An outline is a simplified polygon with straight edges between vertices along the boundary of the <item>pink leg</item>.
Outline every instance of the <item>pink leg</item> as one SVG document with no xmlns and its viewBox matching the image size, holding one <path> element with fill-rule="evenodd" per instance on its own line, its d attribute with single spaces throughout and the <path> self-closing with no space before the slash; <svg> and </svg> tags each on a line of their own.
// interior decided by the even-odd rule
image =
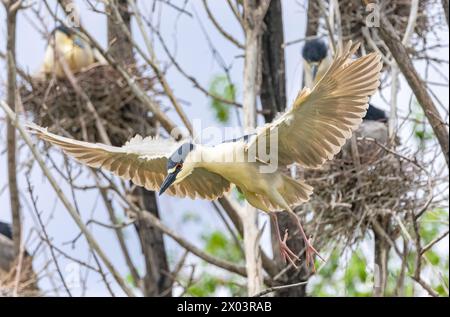
<svg viewBox="0 0 450 317">
<path fill-rule="evenodd" d="M 314 255 L 315 253 L 322 261 L 326 262 L 325 261 L 320 255 L 317 250 L 313 247 L 310 241 L 306 235 L 299 219 L 295 213 L 291 211 L 289 211 L 293 218 L 295 218 L 297 224 L 300 230 L 300 232 L 304 240 L 306 251 L 306 263 L 308 267 L 311 262 L 313 272 L 315 272 Z"/>
<path fill-rule="evenodd" d="M 286 262 L 287 259 L 295 268 L 298 268 L 294 262 L 299 261 L 299 257 L 287 246 L 286 242 L 288 237 L 288 232 L 286 228 L 285 234 L 283 240 L 281 237 L 277 217 L 275 213 L 269 213 L 276 231 L 279 244 L 280 248 L 280 252 L 285 262 Z"/>
</svg>

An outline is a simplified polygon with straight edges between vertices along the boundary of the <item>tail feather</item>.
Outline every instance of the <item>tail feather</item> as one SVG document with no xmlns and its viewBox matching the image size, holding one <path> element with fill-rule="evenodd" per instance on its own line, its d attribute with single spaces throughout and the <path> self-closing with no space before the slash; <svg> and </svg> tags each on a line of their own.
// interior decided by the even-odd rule
<svg viewBox="0 0 450 317">
<path fill-rule="evenodd" d="M 283 175 L 283 186 L 280 190 L 280 193 L 289 206 L 294 207 L 299 205 L 309 200 L 310 197 L 313 192 L 313 187 L 300 180 L 296 180 L 288 176 Z M 285 209 L 285 208 L 264 195 L 256 194 L 257 198 L 261 201 L 261 203 L 267 207 L 266 210 L 271 211 L 281 211 Z"/>
<path fill-rule="evenodd" d="M 296 180 L 292 178 L 287 176 L 283 176 L 284 189 L 282 194 L 287 203 L 291 206 L 295 206 L 308 201 L 310 197 L 313 192 L 313 187 L 300 180 Z"/>
</svg>

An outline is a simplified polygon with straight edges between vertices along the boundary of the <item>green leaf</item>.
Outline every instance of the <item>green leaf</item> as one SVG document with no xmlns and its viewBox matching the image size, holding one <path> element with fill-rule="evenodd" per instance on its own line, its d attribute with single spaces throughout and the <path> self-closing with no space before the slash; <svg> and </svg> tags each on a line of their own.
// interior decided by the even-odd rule
<svg viewBox="0 0 450 317">
<path fill-rule="evenodd" d="M 201 278 L 194 284 L 189 287 L 187 291 L 187 294 L 192 296 L 199 297 L 205 297 L 213 295 L 219 283 L 218 279 L 214 277 L 207 273 L 206 274 L 202 274 Z"/>
<path fill-rule="evenodd" d="M 214 231 L 210 233 L 202 235 L 202 239 L 205 243 L 205 251 L 213 255 L 225 260 L 236 263 L 243 261 L 242 253 L 240 249 L 233 240 L 220 231 Z"/>
<path fill-rule="evenodd" d="M 236 96 L 236 92 L 235 87 L 229 80 L 227 76 L 222 75 L 218 75 L 213 78 L 210 84 L 209 89 L 209 93 L 213 96 L 217 96 L 223 99 L 231 101 L 235 101 Z M 215 112 L 216 118 L 219 122 L 224 123 L 228 122 L 229 120 L 230 105 L 224 103 L 218 99 L 212 98 L 211 102 L 211 106 Z"/>
<path fill-rule="evenodd" d="M 132 273 L 128 273 L 125 278 L 126 282 L 131 286 L 133 287 L 137 287 L 136 282 L 131 274 Z"/>
<path fill-rule="evenodd" d="M 349 296 L 357 296 L 359 297 L 364 296 L 368 296 L 372 293 L 364 290 L 365 288 L 368 275 L 366 271 L 367 264 L 365 258 L 361 252 L 357 251 L 352 254 L 352 255 L 347 266 L 347 268 L 344 274 L 344 281 L 348 297 Z"/>
<path fill-rule="evenodd" d="M 421 145 L 422 145 L 427 141 L 431 140 L 434 138 L 434 134 L 432 130 L 428 124 L 426 123 L 425 116 L 423 110 L 417 102 L 416 100 L 413 104 L 412 108 L 412 112 L 414 120 L 413 129 L 415 138 L 416 137 L 417 138 Z"/>
<path fill-rule="evenodd" d="M 232 297 L 240 297 L 247 296 L 246 288 L 238 285 L 234 282 L 234 279 L 233 279 L 229 281 L 223 286 L 226 286 L 230 292 Z"/>
<path fill-rule="evenodd" d="M 431 250 L 428 250 L 425 255 L 432 265 L 438 265 L 440 263 L 440 259 L 439 255 L 435 252 Z"/>
<path fill-rule="evenodd" d="M 337 252 L 333 252 L 333 253 L 329 259 L 327 261 L 326 265 L 321 269 L 320 274 L 322 276 L 326 279 L 330 279 L 337 269 L 339 264 L 339 253 Z"/>
<path fill-rule="evenodd" d="M 231 277 L 228 279 L 219 278 L 212 275 L 206 272 L 203 272 L 199 280 L 189 287 L 187 291 L 187 295 L 198 297 L 202 297 L 213 296 L 216 291 L 219 287 L 223 287 L 229 291 L 231 296 L 247 296 L 246 292 L 246 288 L 241 286 L 237 284 L 235 278 Z"/>
<path fill-rule="evenodd" d="M 438 285 L 435 290 L 437 291 L 440 296 L 448 296 L 448 295 L 444 287 L 442 286 L 444 285 Z"/>
<path fill-rule="evenodd" d="M 442 222 L 448 222 L 448 215 L 446 211 L 437 207 L 436 209 L 428 211 L 425 213 L 421 221 L 420 232 L 421 237 L 426 244 L 430 242 L 437 237 L 440 231 L 442 226 Z"/>
</svg>

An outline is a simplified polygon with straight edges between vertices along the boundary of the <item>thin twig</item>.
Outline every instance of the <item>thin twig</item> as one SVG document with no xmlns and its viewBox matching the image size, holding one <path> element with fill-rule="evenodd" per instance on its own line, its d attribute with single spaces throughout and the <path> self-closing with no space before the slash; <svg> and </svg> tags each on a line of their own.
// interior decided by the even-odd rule
<svg viewBox="0 0 450 317">
<path fill-rule="evenodd" d="M 305 285 L 309 282 L 308 281 L 304 281 L 302 282 L 280 286 L 276 286 L 268 288 L 252 296 L 253 297 L 261 297 L 270 293 L 284 289 L 291 288 L 299 286 Z"/>
<path fill-rule="evenodd" d="M 422 254 L 426 253 L 429 250 L 437 243 L 447 236 L 449 234 L 449 230 L 447 230 L 439 236 L 434 239 L 428 244 L 424 247 L 422 248 L 421 253 Z"/>
<path fill-rule="evenodd" d="M 235 106 L 239 108 L 243 107 L 241 103 L 235 102 L 237 101 L 227 99 L 217 95 L 211 93 L 198 82 L 196 78 L 186 73 L 179 63 L 177 62 L 175 58 L 170 52 L 166 44 L 159 31 L 155 30 L 154 31 L 158 38 L 165 52 L 169 58 L 172 64 L 173 64 L 180 74 L 190 81 L 191 81 L 195 88 L 199 89 L 203 93 L 207 96 L 212 98 L 222 103 Z"/>
<path fill-rule="evenodd" d="M 43 234 L 44 242 L 49 246 L 50 254 L 55 265 L 58 274 L 65 290 L 70 297 L 72 297 L 71 292 L 65 280 L 61 270 L 57 259 L 53 249 L 53 245 L 51 243 L 50 237 L 49 237 L 44 224 L 42 220 L 41 214 L 37 208 L 37 199 L 34 195 L 32 187 L 30 180 L 30 174 L 26 178 L 27 184 L 27 188 L 29 193 L 33 208 L 38 220 L 39 225 L 41 228 Z"/>
<path fill-rule="evenodd" d="M 229 33 L 225 31 L 215 18 L 208 5 L 206 0 L 202 0 L 203 4 L 204 7 L 208 17 L 213 24 L 221 35 L 223 36 L 232 43 L 236 45 L 239 49 L 244 49 L 244 45 L 241 43 L 233 36 Z"/>
<path fill-rule="evenodd" d="M 23 127 L 18 121 L 16 115 L 4 101 L 0 101 L 0 105 L 6 113 L 15 127 L 18 129 L 23 139 L 31 151 L 46 177 L 55 191 L 56 194 L 68 211 L 72 218 L 81 230 L 91 248 L 95 250 L 102 260 L 105 265 L 114 277 L 117 283 L 128 296 L 134 296 L 133 292 L 129 289 L 121 275 L 114 267 L 104 252 L 90 232 L 86 227 L 78 214 L 68 199 L 62 191 L 57 181 L 55 180 L 46 166 L 42 157 L 34 145 L 30 137 Z"/>
<path fill-rule="evenodd" d="M 92 46 L 96 48 L 98 51 L 105 59 L 122 77 L 126 82 L 135 96 L 149 109 L 169 134 L 177 131 L 176 126 L 173 122 L 160 108 L 145 92 L 135 81 L 135 80 L 112 56 L 109 52 L 105 51 L 96 39 L 80 25 L 79 30 L 74 30 L 82 36 L 86 36 Z M 54 14 L 46 0 L 44 2 L 44 3 L 48 11 L 53 18 L 64 26 L 69 27 L 66 22 Z M 174 136 L 174 138 L 179 139 L 183 136 L 179 134 Z"/>
<path fill-rule="evenodd" d="M 110 2 L 110 5 L 114 12 L 122 30 L 129 40 L 133 45 L 141 56 L 151 67 L 155 73 L 167 96 L 171 102 L 182 121 L 190 133 L 191 135 L 193 131 L 192 125 L 186 114 L 176 98 L 163 73 L 160 69 L 156 62 L 155 58 L 150 58 L 144 53 L 140 47 L 134 40 L 130 32 L 126 26 L 119 11 L 114 2 Z M 136 6 L 132 0 L 132 7 L 135 11 L 135 15 L 137 18 L 139 28 L 143 36 L 148 51 L 151 56 L 154 56 L 154 51 L 149 39 L 147 38 L 146 32 L 143 28 L 143 24 L 139 14 L 136 11 Z"/>
</svg>

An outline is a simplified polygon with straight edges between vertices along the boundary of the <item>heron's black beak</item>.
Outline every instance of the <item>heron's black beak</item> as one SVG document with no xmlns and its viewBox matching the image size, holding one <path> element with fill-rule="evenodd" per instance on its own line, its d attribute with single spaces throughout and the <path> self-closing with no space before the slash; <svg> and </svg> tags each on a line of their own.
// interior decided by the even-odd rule
<svg viewBox="0 0 450 317">
<path fill-rule="evenodd" d="M 312 78 L 314 82 L 315 79 L 317 74 L 318 68 L 318 64 L 314 63 L 314 65 L 313 63 L 311 67 L 312 71 Z"/>
<path fill-rule="evenodd" d="M 163 194 L 170 186 L 176 179 L 177 174 L 178 174 L 177 172 L 173 172 L 173 173 L 168 174 L 162 184 L 159 193 L 159 195 Z"/>
</svg>

